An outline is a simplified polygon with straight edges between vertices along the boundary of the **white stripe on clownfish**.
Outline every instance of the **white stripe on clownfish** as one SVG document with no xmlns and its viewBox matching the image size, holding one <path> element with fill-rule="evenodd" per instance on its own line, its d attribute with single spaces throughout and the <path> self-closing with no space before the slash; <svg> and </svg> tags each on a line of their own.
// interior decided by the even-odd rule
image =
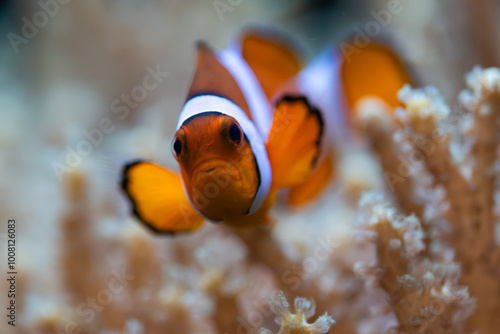
<svg viewBox="0 0 500 334">
<path fill-rule="evenodd" d="M 342 90 L 340 72 L 341 56 L 332 48 L 328 48 L 318 56 L 304 69 L 299 73 L 297 80 L 300 92 L 307 97 L 311 104 L 317 107 L 322 113 L 325 123 L 325 138 L 324 143 L 342 143 L 349 138 L 349 133 L 346 115 L 346 108 Z M 322 150 L 324 153 L 328 150 Z"/>
<path fill-rule="evenodd" d="M 271 105 L 266 96 L 258 80 L 249 65 L 246 63 L 241 54 L 241 46 L 237 44 L 233 44 L 229 48 L 218 53 L 217 57 L 219 61 L 231 74 L 238 84 L 248 104 L 253 120 L 263 139 L 267 140 L 272 123 L 273 112 Z"/>
</svg>

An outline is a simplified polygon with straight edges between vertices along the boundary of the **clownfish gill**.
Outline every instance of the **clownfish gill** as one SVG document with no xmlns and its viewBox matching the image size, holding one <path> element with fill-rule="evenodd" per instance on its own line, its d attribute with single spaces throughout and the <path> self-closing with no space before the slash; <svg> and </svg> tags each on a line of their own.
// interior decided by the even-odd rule
<svg viewBox="0 0 500 334">
<path fill-rule="evenodd" d="M 193 231 L 201 227 L 206 220 L 242 227 L 270 223 L 269 210 L 275 202 L 279 189 L 286 189 L 287 203 L 293 207 L 309 203 L 322 193 L 334 175 L 334 149 L 328 133 L 332 128 L 332 117 L 323 113 L 317 106 L 331 113 L 345 113 L 343 105 L 339 103 L 337 86 L 317 83 L 333 83 L 335 78 L 321 81 L 327 72 L 341 79 L 339 62 L 333 58 L 320 63 L 319 71 L 314 64 L 305 68 L 294 47 L 278 35 L 253 31 L 243 32 L 227 50 L 215 52 L 202 42 L 197 45 L 196 68 L 185 104 L 180 112 L 175 134 L 172 140 L 171 151 L 179 166 L 179 173 L 170 170 L 148 161 L 138 160 L 124 166 L 121 186 L 131 203 L 133 213 L 143 224 L 158 233 L 173 234 Z M 354 91 L 350 73 L 346 94 L 352 97 L 363 95 L 365 91 Z M 333 123 L 340 119 L 334 117 Z"/>
</svg>

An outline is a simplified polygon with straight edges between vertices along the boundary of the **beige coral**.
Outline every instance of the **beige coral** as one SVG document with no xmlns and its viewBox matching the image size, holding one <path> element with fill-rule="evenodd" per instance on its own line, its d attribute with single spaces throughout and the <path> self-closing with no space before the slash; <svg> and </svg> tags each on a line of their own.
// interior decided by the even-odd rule
<svg viewBox="0 0 500 334">
<path fill-rule="evenodd" d="M 327 333 L 335 322 L 330 316 L 325 313 L 319 317 L 313 324 L 307 322 L 307 320 L 315 314 L 315 304 L 313 300 L 297 297 L 294 302 L 295 313 L 291 313 L 289 306 L 290 306 L 283 293 L 280 291 L 275 294 L 269 303 L 272 311 L 278 316 L 277 321 L 280 325 L 280 329 L 278 334 L 312 334 Z M 271 330 L 261 329 L 260 334 L 272 334 Z"/>
<path fill-rule="evenodd" d="M 498 327 L 498 319 L 495 315 L 500 309 L 498 292 L 500 288 L 497 266 L 498 245 L 495 240 L 497 218 L 494 211 L 496 174 L 494 169 L 499 145 L 497 134 L 500 106 L 500 70 L 495 68 L 483 69 L 477 67 L 466 77 L 468 88 L 460 94 L 460 103 L 470 113 L 464 114 L 450 109 L 435 88 L 412 89 L 408 86 L 399 92 L 399 96 L 405 106 L 396 111 L 398 121 L 394 121 L 390 113 L 379 112 L 385 123 L 400 122 L 402 127 L 383 128 L 372 118 L 363 129 L 374 139 L 375 128 L 387 138 L 393 138 L 376 149 L 386 174 L 394 173 L 393 181 L 396 200 L 406 213 L 414 203 L 418 209 L 412 210 L 422 222 L 422 228 L 425 233 L 425 255 L 429 261 L 448 263 L 452 259 L 461 266 L 461 274 L 457 283 L 468 287 L 472 297 L 477 299 L 478 309 L 466 323 L 469 330 L 477 329 L 488 334 Z M 399 170 L 394 167 L 395 157 L 400 159 Z M 406 161 L 406 174 L 402 175 L 402 161 Z M 383 233 L 379 225 L 378 236 L 387 236 L 387 230 Z M 378 250 L 387 249 L 378 243 Z M 392 269 L 399 262 L 389 264 Z M 387 244 L 396 243 L 386 239 Z M 405 199 L 410 199 L 410 207 Z"/>
<path fill-rule="evenodd" d="M 389 205 L 379 193 L 366 193 L 361 200 L 362 209 L 360 217 L 362 226 L 375 234 L 369 234 L 369 239 L 374 243 L 376 251 L 376 259 L 374 263 L 356 263 L 356 270 L 360 275 L 364 276 L 371 286 L 380 287 L 385 291 L 390 310 L 394 312 L 399 322 L 397 329 L 398 333 L 419 333 L 427 331 L 431 333 L 460 333 L 465 322 L 474 309 L 474 300 L 469 298 L 467 287 L 457 285 L 460 268 L 454 263 L 446 263 L 434 262 L 422 255 L 425 248 L 423 240 L 423 234 L 419 220 L 415 215 L 405 216 L 397 214 L 396 210 Z"/>
</svg>

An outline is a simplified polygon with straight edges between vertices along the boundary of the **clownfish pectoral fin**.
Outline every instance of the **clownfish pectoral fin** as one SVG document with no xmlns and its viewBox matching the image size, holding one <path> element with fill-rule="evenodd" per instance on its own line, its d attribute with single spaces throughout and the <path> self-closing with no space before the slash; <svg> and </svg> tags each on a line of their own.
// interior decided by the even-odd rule
<svg viewBox="0 0 500 334">
<path fill-rule="evenodd" d="M 307 204 L 318 197 L 323 192 L 335 173 L 334 168 L 334 154 L 332 151 L 323 159 L 315 171 L 303 183 L 291 188 L 288 194 L 287 201 L 292 207 L 296 207 Z"/>
<path fill-rule="evenodd" d="M 254 73 L 268 99 L 271 100 L 279 87 L 287 82 L 297 75 L 303 66 L 301 61 L 293 47 L 293 43 L 288 43 L 285 39 L 280 36 L 271 34 L 265 34 L 264 32 L 252 31 L 243 34 L 240 39 L 242 56 Z"/>
<path fill-rule="evenodd" d="M 358 101 L 365 97 L 378 97 L 394 109 L 400 105 L 397 96 L 397 92 L 406 84 L 412 84 L 413 82 L 409 73 L 397 54 L 387 47 L 373 42 L 370 42 L 367 46 L 345 54 L 341 64 L 341 78 L 348 107 L 353 112 Z"/>
<path fill-rule="evenodd" d="M 204 223 L 204 218 L 193 208 L 185 194 L 180 176 L 169 170 L 152 163 L 144 161 L 137 161 L 128 164 L 123 168 L 122 183 L 122 187 L 130 201 L 133 207 L 133 212 L 138 219 L 148 227 L 157 233 L 174 234 L 193 231 L 199 228 Z"/>
<path fill-rule="evenodd" d="M 272 171 L 272 188 L 276 189 L 294 187 L 304 182 L 315 168 L 320 152 L 321 141 L 324 130 L 324 123 L 321 113 L 315 108 L 310 105 L 305 97 L 298 97 L 284 96 L 276 105 L 273 118 L 273 121 L 266 147 Z"/>
</svg>

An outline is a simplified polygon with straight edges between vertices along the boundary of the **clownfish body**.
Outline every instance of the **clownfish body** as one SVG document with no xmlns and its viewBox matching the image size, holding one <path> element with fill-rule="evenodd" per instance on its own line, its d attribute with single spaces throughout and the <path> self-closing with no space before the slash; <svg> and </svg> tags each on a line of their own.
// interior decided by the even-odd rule
<svg viewBox="0 0 500 334">
<path fill-rule="evenodd" d="M 309 202 L 322 193 L 334 173 L 334 158 L 330 131 L 336 123 L 346 124 L 334 114 L 343 113 L 334 83 L 340 78 L 338 61 L 319 61 L 320 67 L 313 64 L 304 69 L 299 58 L 289 45 L 276 37 L 254 33 L 245 33 L 229 49 L 216 53 L 201 42 L 198 46 L 195 72 L 186 102 L 180 114 L 175 135 L 172 142 L 172 152 L 180 167 L 179 174 L 147 161 L 137 161 L 124 166 L 122 187 L 130 200 L 136 217 L 156 232 L 174 234 L 196 230 L 207 220 L 238 226 L 248 226 L 269 223 L 268 213 L 280 189 L 287 189 L 287 203 L 295 207 Z M 331 115 L 326 115 L 311 104 L 309 100 L 325 109 Z M 334 76 L 324 82 L 325 73 Z"/>
</svg>

